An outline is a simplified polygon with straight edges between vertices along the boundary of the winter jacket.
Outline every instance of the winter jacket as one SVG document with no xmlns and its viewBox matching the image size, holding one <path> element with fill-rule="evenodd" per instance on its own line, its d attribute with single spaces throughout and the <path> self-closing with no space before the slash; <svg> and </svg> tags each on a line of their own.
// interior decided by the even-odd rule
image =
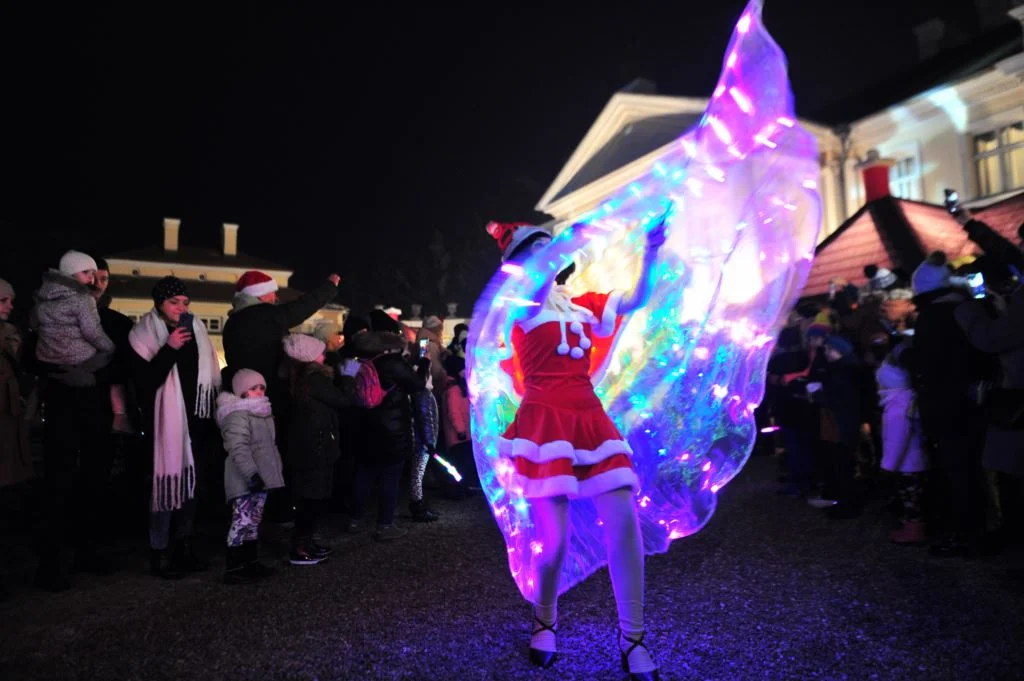
<svg viewBox="0 0 1024 681">
<path fill-rule="evenodd" d="M 415 393 L 411 396 L 413 409 L 414 425 L 414 446 L 417 453 L 425 450 L 432 451 L 437 447 L 439 430 L 439 413 L 437 401 L 432 392 L 428 390 L 423 390 Z"/>
<path fill-rule="evenodd" d="M 338 288 L 328 281 L 319 287 L 291 302 L 275 305 L 260 302 L 257 298 L 243 294 L 235 294 L 223 333 L 223 345 L 228 369 L 224 376 L 224 385 L 229 385 L 234 371 L 241 368 L 249 368 L 262 374 L 267 382 L 267 396 L 273 399 L 279 393 L 286 398 L 286 383 L 279 373 L 279 368 L 285 356 L 281 340 L 292 328 L 298 326 L 335 298 Z M 275 405 L 282 406 L 279 402 L 275 401 Z"/>
<path fill-rule="evenodd" d="M 130 381 L 131 348 L 129 344 L 128 337 L 134 324 L 130 318 L 123 314 L 110 308 L 111 298 L 105 294 L 97 303 L 98 312 L 104 333 L 111 339 L 115 346 L 111 374 L 111 384 L 122 384 Z"/>
<path fill-rule="evenodd" d="M 418 330 L 416 338 L 417 342 L 424 338 L 428 341 L 427 352 L 427 357 L 430 361 L 430 373 L 433 380 L 433 385 L 439 388 L 445 385 L 447 373 L 444 367 L 444 354 L 446 351 L 441 343 L 441 336 L 437 333 L 431 330 L 422 328 Z"/>
<path fill-rule="evenodd" d="M 140 410 L 143 418 L 143 430 L 148 433 L 152 431 L 155 420 L 156 391 L 163 386 L 173 368 L 177 365 L 190 432 L 196 433 L 199 420 L 206 421 L 212 428 L 212 422 L 207 419 L 199 419 L 196 414 L 199 361 L 198 347 L 196 342 L 192 341 L 184 344 L 178 351 L 165 343 L 151 361 L 147 362 L 133 350 L 130 351 L 130 366 Z"/>
<path fill-rule="evenodd" d="M 458 380 L 450 377 L 444 390 L 444 424 L 445 442 L 449 448 L 459 443 L 468 441 L 470 433 L 470 404 L 467 396 L 463 394 Z"/>
<path fill-rule="evenodd" d="M 358 335 L 354 348 L 360 358 L 372 360 L 378 374 L 382 388 L 388 392 L 381 404 L 367 411 L 365 437 L 374 446 L 356 451 L 356 456 L 369 465 L 386 466 L 404 461 L 414 450 L 412 409 L 409 396 L 425 389 L 426 377 L 412 368 L 401 354 L 406 344 L 400 336 L 383 332 L 371 332 Z"/>
<path fill-rule="evenodd" d="M 925 437 L 933 442 L 968 437 L 977 431 L 982 418 L 979 408 L 970 396 L 971 386 L 990 375 L 991 363 L 977 350 L 973 348 L 954 317 L 955 309 L 968 299 L 966 295 L 948 288 L 944 288 L 915 297 L 919 312 L 915 327 L 913 358 L 910 365 Z"/>
<path fill-rule="evenodd" d="M 224 447 L 228 454 L 224 467 L 225 496 L 228 501 L 250 493 L 249 482 L 257 472 L 268 490 L 284 486 L 281 458 L 275 443 L 276 437 L 275 424 L 269 399 L 265 397 L 243 399 L 225 391 L 218 397 L 216 419 L 221 431 Z"/>
<path fill-rule="evenodd" d="M 997 355 L 999 362 L 999 386 L 1007 389 L 1024 391 L 1024 288 L 1014 294 L 1005 313 L 996 319 L 991 318 L 980 303 L 974 301 L 966 302 L 955 309 L 955 318 L 965 332 L 973 347 L 983 352 Z M 985 467 L 1017 476 L 1024 476 L 1024 430 L 1012 430 L 989 424 L 986 433 L 986 440 L 983 460 Z"/>
<path fill-rule="evenodd" d="M 861 411 L 860 378 L 861 365 L 852 357 L 846 356 L 836 361 L 829 363 L 823 377 L 822 402 L 824 408 L 834 420 L 838 431 L 830 440 L 849 448 L 856 448 L 860 440 Z"/>
<path fill-rule="evenodd" d="M 21 482 L 31 477 L 33 473 L 31 451 L 29 445 L 29 428 L 22 409 L 18 359 L 6 342 L 9 335 L 18 333 L 14 326 L 0 319 L 0 487 Z"/>
<path fill-rule="evenodd" d="M 883 411 L 882 420 L 882 442 L 883 446 L 881 468 L 900 473 L 915 473 L 928 470 L 929 466 L 909 371 L 895 363 L 890 358 L 883 362 L 876 373 L 879 397 Z"/>
<path fill-rule="evenodd" d="M 39 361 L 54 365 L 70 366 L 82 364 L 100 353 L 111 354 L 116 349 L 113 341 L 104 333 L 96 304 L 87 286 L 55 270 L 51 270 L 43 275 L 43 284 L 35 295 L 36 305 L 33 312 L 33 326 L 39 331 L 35 354 Z"/>
<path fill-rule="evenodd" d="M 288 436 L 288 446 L 285 464 L 289 477 L 289 486 L 295 497 L 305 499 L 324 499 L 330 497 L 333 489 L 333 467 L 340 455 L 339 410 L 355 405 L 355 385 L 353 379 L 343 376 L 336 386 L 327 368 L 314 363 L 296 369 L 303 372 L 299 378 L 300 384 L 297 394 L 292 394 L 293 408 Z"/>
</svg>

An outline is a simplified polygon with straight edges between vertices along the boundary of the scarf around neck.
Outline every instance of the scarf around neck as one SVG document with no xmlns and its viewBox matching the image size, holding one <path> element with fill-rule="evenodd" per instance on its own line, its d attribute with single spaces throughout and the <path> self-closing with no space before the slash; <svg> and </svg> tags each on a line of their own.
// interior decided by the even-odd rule
<svg viewBox="0 0 1024 681">
<path fill-rule="evenodd" d="M 169 511 L 178 509 L 195 494 L 195 467 L 188 427 L 188 415 L 178 370 L 176 364 L 169 373 L 164 383 L 156 390 L 153 431 L 154 453 L 153 487 L 151 505 L 152 511 Z M 198 346 L 198 373 L 195 414 L 198 418 L 210 418 L 216 392 L 220 385 L 219 361 L 202 322 L 193 324 L 193 340 Z M 150 363 L 167 341 L 170 332 L 155 307 L 138 321 L 129 334 L 130 346 L 144 360 Z"/>
</svg>

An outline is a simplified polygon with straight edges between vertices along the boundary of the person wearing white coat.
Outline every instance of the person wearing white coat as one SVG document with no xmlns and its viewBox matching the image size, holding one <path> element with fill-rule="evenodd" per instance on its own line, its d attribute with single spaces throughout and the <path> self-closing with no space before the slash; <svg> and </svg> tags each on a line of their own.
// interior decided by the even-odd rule
<svg viewBox="0 0 1024 681">
<path fill-rule="evenodd" d="M 890 535 L 894 542 L 908 544 L 919 544 L 926 540 L 925 525 L 923 521 L 921 502 L 923 491 L 924 473 L 930 468 L 916 405 L 916 396 L 911 384 L 911 377 L 901 360 L 909 348 L 909 341 L 905 341 L 894 349 L 885 359 L 876 372 L 880 401 L 883 410 L 882 421 L 882 468 L 900 474 L 901 526 Z"/>
</svg>

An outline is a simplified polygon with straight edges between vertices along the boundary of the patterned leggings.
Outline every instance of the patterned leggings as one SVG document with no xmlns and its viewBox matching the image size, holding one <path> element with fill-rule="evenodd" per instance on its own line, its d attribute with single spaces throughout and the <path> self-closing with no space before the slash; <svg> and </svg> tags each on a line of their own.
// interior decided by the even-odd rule
<svg viewBox="0 0 1024 681">
<path fill-rule="evenodd" d="M 900 518 L 901 522 L 922 521 L 922 505 L 924 473 L 905 473 L 901 475 L 898 497 L 901 503 L 901 511 Z"/>
<path fill-rule="evenodd" d="M 232 547 L 237 547 L 248 541 L 254 541 L 258 539 L 258 531 L 267 498 L 267 491 L 243 495 L 232 500 L 232 518 L 227 537 L 227 546 Z"/>
<path fill-rule="evenodd" d="M 418 452 L 414 453 L 411 467 L 409 485 L 409 493 L 411 501 L 422 501 L 423 497 L 423 482 L 424 476 L 430 457 L 426 447 L 422 447 Z"/>
</svg>

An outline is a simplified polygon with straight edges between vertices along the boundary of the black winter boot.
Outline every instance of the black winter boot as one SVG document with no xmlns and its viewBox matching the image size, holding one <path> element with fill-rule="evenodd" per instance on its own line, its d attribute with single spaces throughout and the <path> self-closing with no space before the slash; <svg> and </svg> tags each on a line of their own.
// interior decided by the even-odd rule
<svg viewBox="0 0 1024 681">
<path fill-rule="evenodd" d="M 258 540 L 250 540 L 243 543 L 242 547 L 245 551 L 244 555 L 246 562 L 246 568 L 255 578 L 261 579 L 272 575 L 277 571 L 259 561 Z"/>
<path fill-rule="evenodd" d="M 178 561 L 173 560 L 168 550 L 155 549 L 150 548 L 150 573 L 154 576 L 164 579 L 175 580 L 183 577 L 187 574 Z"/>
<path fill-rule="evenodd" d="M 223 578 L 224 584 L 245 584 L 253 582 L 258 578 L 254 575 L 250 566 L 249 557 L 249 549 L 245 544 L 238 546 L 228 546 L 226 549 L 226 566 Z"/>
</svg>

